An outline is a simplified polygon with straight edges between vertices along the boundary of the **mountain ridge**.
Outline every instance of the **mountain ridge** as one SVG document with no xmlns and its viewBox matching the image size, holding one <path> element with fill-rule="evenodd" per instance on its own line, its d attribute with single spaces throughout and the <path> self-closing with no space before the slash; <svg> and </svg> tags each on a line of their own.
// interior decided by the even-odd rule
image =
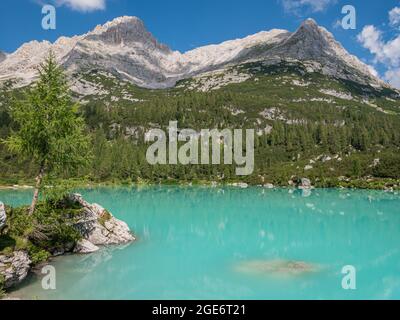
<svg viewBox="0 0 400 320">
<path fill-rule="evenodd" d="M 349 54 L 325 28 L 321 27 L 312 19 L 306 19 L 295 32 L 277 29 L 261 32 L 239 39 L 225 41 L 221 43 L 204 46 L 185 52 L 173 51 L 166 45 L 159 42 L 146 28 L 142 20 L 136 17 L 123 16 L 98 26 L 88 33 L 70 38 L 61 36 L 55 43 L 32 41 L 24 44 L 0 63 L 0 81 L 11 77 L 21 78 L 23 86 L 35 80 L 37 66 L 42 62 L 48 51 L 52 50 L 62 65 L 71 73 L 78 73 L 83 70 L 100 69 L 145 88 L 156 89 L 173 87 L 177 81 L 191 77 L 232 64 L 239 64 L 255 61 L 264 61 L 270 64 L 275 64 L 287 60 L 295 60 L 306 62 L 311 73 L 317 71 L 331 76 L 380 87 L 389 86 L 371 73 L 370 68 L 356 57 Z"/>
</svg>

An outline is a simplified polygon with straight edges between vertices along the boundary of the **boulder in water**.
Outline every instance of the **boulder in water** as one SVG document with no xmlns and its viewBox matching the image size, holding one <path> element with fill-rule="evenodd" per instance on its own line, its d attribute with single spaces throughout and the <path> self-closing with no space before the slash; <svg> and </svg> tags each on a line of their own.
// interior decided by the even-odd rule
<svg viewBox="0 0 400 320">
<path fill-rule="evenodd" d="M 74 225 L 81 234 L 84 239 L 96 246 L 101 245 L 114 245 L 125 244 L 134 241 L 135 239 L 128 226 L 125 222 L 117 219 L 109 212 L 99 205 L 97 204 L 91 204 L 87 202 L 78 194 L 74 194 L 70 197 L 72 201 L 82 206 L 83 210 L 78 222 Z"/>
<path fill-rule="evenodd" d="M 82 239 L 76 243 L 74 250 L 74 253 L 85 254 L 91 253 L 95 252 L 99 250 L 99 247 L 98 247 L 89 241 L 85 239 Z"/>
</svg>

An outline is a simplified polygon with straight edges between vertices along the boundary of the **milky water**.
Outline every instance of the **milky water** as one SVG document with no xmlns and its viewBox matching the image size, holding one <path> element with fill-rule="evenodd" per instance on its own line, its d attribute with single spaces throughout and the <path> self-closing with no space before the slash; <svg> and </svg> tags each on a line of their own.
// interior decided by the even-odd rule
<svg viewBox="0 0 400 320">
<path fill-rule="evenodd" d="M 310 193 L 286 189 L 267 190 L 260 188 L 241 189 L 237 188 L 165 187 L 138 188 L 101 188 L 81 191 L 88 201 L 100 203 L 117 217 L 127 222 L 138 238 L 138 242 L 125 246 L 103 248 L 98 252 L 87 256 L 71 255 L 54 259 L 51 263 L 56 269 L 56 290 L 44 291 L 41 286 L 41 275 L 33 276 L 12 295 L 32 299 L 400 299 L 400 195 L 378 191 L 314 190 Z M 0 191 L 0 199 L 4 202 L 15 205 L 29 202 L 30 191 Z M 356 270 L 356 290 L 343 290 L 342 285 L 342 267 L 352 265 Z M 289 262 L 301 262 L 307 267 L 294 271 L 287 267 Z"/>
</svg>

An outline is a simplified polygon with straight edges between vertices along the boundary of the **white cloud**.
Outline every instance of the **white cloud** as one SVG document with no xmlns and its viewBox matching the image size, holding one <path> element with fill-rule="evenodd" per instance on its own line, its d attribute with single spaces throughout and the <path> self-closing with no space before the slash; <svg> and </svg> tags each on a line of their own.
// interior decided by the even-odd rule
<svg viewBox="0 0 400 320">
<path fill-rule="evenodd" d="M 395 66 L 400 66 L 400 35 L 389 41 L 385 42 L 383 39 L 382 32 L 373 26 L 370 25 L 363 28 L 362 32 L 358 36 L 358 41 L 374 55 L 376 62 L 382 63 Z"/>
<path fill-rule="evenodd" d="M 378 61 L 384 57 L 381 57 L 383 44 L 381 37 L 381 31 L 377 30 L 373 25 L 369 25 L 364 27 L 362 31 L 358 36 L 358 41 L 362 44 L 364 48 L 368 49 L 371 53 L 375 55 Z"/>
<path fill-rule="evenodd" d="M 65 5 L 71 8 L 71 9 L 83 12 L 87 12 L 99 10 L 103 10 L 107 7 L 106 6 L 105 0 L 55 0 L 56 4 L 62 6 L 60 5 Z"/>
<path fill-rule="evenodd" d="M 362 44 L 364 48 L 368 49 L 374 57 L 374 64 L 380 63 L 384 65 L 386 69 L 384 79 L 394 86 L 400 88 L 400 35 L 398 35 L 393 39 L 386 41 L 383 38 L 382 32 L 372 25 L 369 25 L 364 27 L 362 31 L 358 36 L 358 41 Z"/>
<path fill-rule="evenodd" d="M 294 14 L 299 15 L 324 11 L 326 9 L 331 5 L 337 2 L 337 0 L 280 0 L 283 6 L 285 11 Z"/>
<path fill-rule="evenodd" d="M 400 7 L 394 7 L 389 13 L 389 20 L 391 25 L 394 26 L 400 25 Z"/>
<path fill-rule="evenodd" d="M 400 68 L 390 69 L 386 72 L 384 77 L 389 83 L 395 87 L 400 88 Z"/>
</svg>

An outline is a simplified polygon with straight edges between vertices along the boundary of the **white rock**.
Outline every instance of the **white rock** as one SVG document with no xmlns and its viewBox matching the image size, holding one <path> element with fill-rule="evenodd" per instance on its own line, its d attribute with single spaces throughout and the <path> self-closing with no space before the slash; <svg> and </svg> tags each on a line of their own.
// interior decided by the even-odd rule
<svg viewBox="0 0 400 320">
<path fill-rule="evenodd" d="M 99 247 L 98 247 L 89 241 L 85 239 L 81 239 L 76 245 L 74 249 L 74 253 L 86 254 L 95 252 L 99 250 Z"/>
<path fill-rule="evenodd" d="M 6 223 L 6 220 L 7 218 L 4 204 L 0 201 L 0 231 L 2 230 Z"/>
<path fill-rule="evenodd" d="M 333 159 L 329 156 L 324 156 L 321 161 L 324 163 L 332 160 Z"/>
<path fill-rule="evenodd" d="M 314 167 L 310 165 L 306 165 L 304 169 L 306 171 L 312 170 L 313 168 Z"/>
<path fill-rule="evenodd" d="M 311 181 L 307 178 L 301 178 L 301 184 L 299 185 L 299 189 L 308 189 L 312 188 Z"/>
<path fill-rule="evenodd" d="M 324 94 L 332 96 L 345 100 L 353 100 L 352 94 L 343 92 L 338 92 L 334 90 L 328 89 L 321 89 L 320 92 Z"/>
<path fill-rule="evenodd" d="M 27 276 L 30 269 L 31 260 L 30 260 L 27 252 L 23 251 L 16 251 L 9 255 L 0 255 L 0 274 L 4 280 L 4 288 L 6 289 L 14 286 L 22 282 Z"/>
<path fill-rule="evenodd" d="M 131 232 L 127 224 L 124 222 L 115 218 L 112 214 L 107 211 L 101 206 L 97 204 L 90 204 L 82 198 L 82 196 L 78 194 L 71 195 L 72 200 L 79 203 L 84 209 L 79 221 L 75 225 L 84 238 L 95 245 L 102 245 L 123 244 L 131 242 L 135 240 L 135 238 Z"/>
<path fill-rule="evenodd" d="M 243 183 L 239 182 L 240 183 L 232 183 L 231 186 L 243 188 L 248 188 L 248 184 L 247 183 Z"/>
</svg>

